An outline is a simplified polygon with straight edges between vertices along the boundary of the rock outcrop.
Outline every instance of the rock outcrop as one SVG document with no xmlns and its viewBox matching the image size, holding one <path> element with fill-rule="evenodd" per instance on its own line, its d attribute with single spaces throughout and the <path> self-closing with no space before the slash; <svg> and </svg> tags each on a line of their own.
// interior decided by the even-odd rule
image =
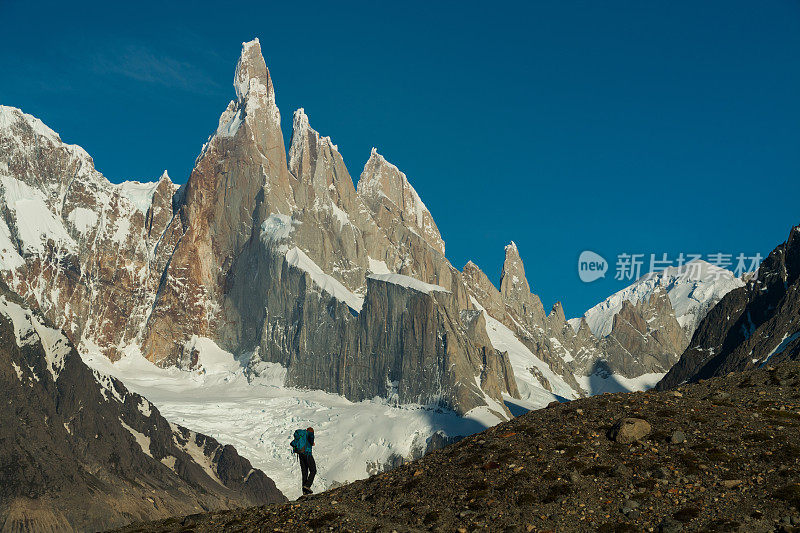
<svg viewBox="0 0 800 533">
<path fill-rule="evenodd" d="M 707 314 L 696 330 L 688 347 L 677 363 L 657 386 L 661 389 L 675 387 L 683 383 L 759 367 L 785 360 L 800 358 L 800 262 L 800 225 L 791 230 L 786 241 L 773 250 L 760 266 L 756 276 L 745 285 L 730 292 Z"/>
<path fill-rule="evenodd" d="M 0 377 L 5 405 L 0 416 L 0 528 L 4 531 L 92 531 L 143 520 L 195 512 L 286 501 L 274 484 L 262 471 L 255 469 L 230 446 L 166 421 L 148 400 L 127 390 L 120 381 L 87 368 L 71 341 L 41 314 L 30 309 L 0 281 Z"/>
</svg>

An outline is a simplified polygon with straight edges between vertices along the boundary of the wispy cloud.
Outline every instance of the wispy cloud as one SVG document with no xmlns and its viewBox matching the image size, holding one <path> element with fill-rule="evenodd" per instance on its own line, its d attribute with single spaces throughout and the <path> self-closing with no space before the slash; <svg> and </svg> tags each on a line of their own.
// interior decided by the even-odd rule
<svg viewBox="0 0 800 533">
<path fill-rule="evenodd" d="M 136 45 L 126 45 L 119 49 L 100 52 L 94 57 L 92 68 L 97 74 L 112 74 L 121 75 L 141 82 L 164 86 L 201 94 L 215 93 L 220 89 L 219 84 L 202 69 L 191 63 L 161 54 L 146 46 Z"/>
</svg>

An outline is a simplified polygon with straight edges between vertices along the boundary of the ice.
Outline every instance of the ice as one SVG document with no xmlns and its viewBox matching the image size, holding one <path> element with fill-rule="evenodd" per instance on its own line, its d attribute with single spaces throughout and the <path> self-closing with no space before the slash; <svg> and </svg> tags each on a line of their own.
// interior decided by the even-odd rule
<svg viewBox="0 0 800 533">
<path fill-rule="evenodd" d="M 126 181 L 117 185 L 120 195 L 125 198 L 131 201 L 136 208 L 142 213 L 146 213 L 152 204 L 153 196 L 161 180 L 150 182 Z M 165 170 L 160 179 L 168 179 L 167 171 Z"/>
<path fill-rule="evenodd" d="M 285 215 L 278 213 L 274 213 L 269 215 L 261 225 L 261 232 L 260 236 L 263 242 L 272 242 L 277 243 L 288 240 L 294 228 L 293 225 L 300 223 L 293 220 L 291 216 Z"/>
</svg>

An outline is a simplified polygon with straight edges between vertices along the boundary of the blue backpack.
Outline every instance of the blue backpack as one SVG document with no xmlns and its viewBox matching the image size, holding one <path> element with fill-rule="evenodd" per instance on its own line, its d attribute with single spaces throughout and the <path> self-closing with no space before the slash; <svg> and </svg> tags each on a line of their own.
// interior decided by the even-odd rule
<svg viewBox="0 0 800 533">
<path fill-rule="evenodd" d="M 307 430 L 299 429 L 294 431 L 294 438 L 290 444 L 293 453 L 301 453 L 305 454 L 310 452 L 310 446 L 308 445 Z"/>
</svg>

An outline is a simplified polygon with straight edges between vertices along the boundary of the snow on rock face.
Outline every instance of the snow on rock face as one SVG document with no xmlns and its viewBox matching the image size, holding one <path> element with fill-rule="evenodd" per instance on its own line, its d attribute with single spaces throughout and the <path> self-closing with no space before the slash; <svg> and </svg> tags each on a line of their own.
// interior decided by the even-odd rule
<svg viewBox="0 0 800 533">
<path fill-rule="evenodd" d="M 387 273 L 382 274 L 374 273 L 367 276 L 368 278 L 393 284 L 412 289 L 416 291 L 428 294 L 432 292 L 451 292 L 446 289 L 438 285 L 430 284 L 409 276 L 399 274 Z"/>
<path fill-rule="evenodd" d="M 302 251 L 298 247 L 293 247 L 286 252 L 286 259 L 289 264 L 309 274 L 313 282 L 323 290 L 335 298 L 345 303 L 356 312 L 360 312 L 363 306 L 364 299 L 356 295 L 350 291 L 340 282 L 331 276 L 327 274 Z"/>
<path fill-rule="evenodd" d="M 120 195 L 130 200 L 137 209 L 142 213 L 146 213 L 152 204 L 153 197 L 162 180 L 168 180 L 171 184 L 167 171 L 165 170 L 158 181 L 150 182 L 126 181 L 118 184 L 118 187 Z"/>
<path fill-rule="evenodd" d="M 60 373 L 64 366 L 66 356 L 70 353 L 71 349 L 68 339 L 59 331 L 44 325 L 42 321 L 29 310 L 16 303 L 10 301 L 3 295 L 0 299 L 0 313 L 12 321 L 14 328 L 17 345 L 20 347 L 40 343 L 44 350 L 47 370 L 51 373 L 53 380 L 57 381 Z"/>
<path fill-rule="evenodd" d="M 292 217 L 278 213 L 273 213 L 262 223 L 260 236 L 263 242 L 268 243 L 280 243 L 288 240 L 296 224 L 300 224 L 300 221 L 294 221 Z"/>
<path fill-rule="evenodd" d="M 5 203 L 13 213 L 17 222 L 18 236 L 21 242 L 23 254 L 44 254 L 46 245 L 50 240 L 58 247 L 70 252 L 75 253 L 77 246 L 60 219 L 55 216 L 48 207 L 46 197 L 42 192 L 11 176 L 5 175 L 0 177 L 0 186 L 2 186 Z"/>
<path fill-rule="evenodd" d="M 625 301 L 636 303 L 647 300 L 659 287 L 667 292 L 678 322 L 685 331 L 687 338 L 691 337 L 700 322 L 711 308 L 733 289 L 743 286 L 744 282 L 729 271 L 700 260 L 696 260 L 681 267 L 670 267 L 659 273 L 644 276 L 628 287 L 616 293 L 587 311 L 584 316 L 592 332 L 598 337 L 605 337 L 611 332 L 614 322 L 614 318 L 621 309 Z"/>
</svg>

